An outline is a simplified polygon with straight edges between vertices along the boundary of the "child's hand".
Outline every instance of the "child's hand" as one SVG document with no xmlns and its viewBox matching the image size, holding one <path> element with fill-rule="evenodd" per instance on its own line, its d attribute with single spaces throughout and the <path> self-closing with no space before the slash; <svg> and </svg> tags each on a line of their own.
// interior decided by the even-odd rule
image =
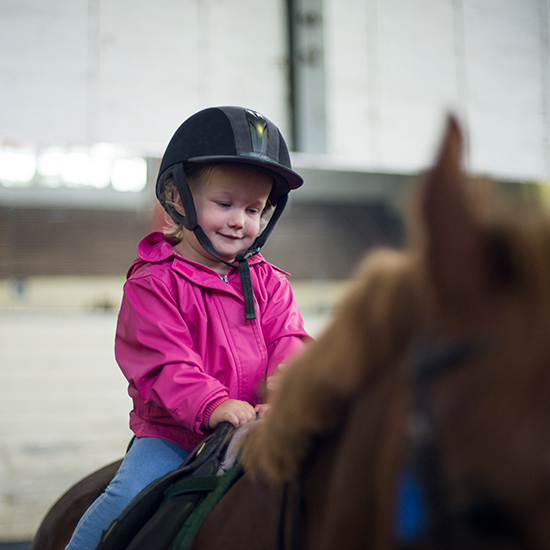
<svg viewBox="0 0 550 550">
<path fill-rule="evenodd" d="M 265 403 L 263 404 L 256 405 L 255 410 L 257 414 L 257 418 L 260 419 L 264 418 L 270 408 L 270 404 Z"/>
<path fill-rule="evenodd" d="M 256 412 L 253 406 L 247 402 L 234 399 L 228 399 L 220 404 L 212 413 L 209 420 L 209 426 L 211 430 L 215 429 L 219 423 L 226 421 L 232 424 L 236 427 L 255 420 L 256 418 Z"/>
</svg>

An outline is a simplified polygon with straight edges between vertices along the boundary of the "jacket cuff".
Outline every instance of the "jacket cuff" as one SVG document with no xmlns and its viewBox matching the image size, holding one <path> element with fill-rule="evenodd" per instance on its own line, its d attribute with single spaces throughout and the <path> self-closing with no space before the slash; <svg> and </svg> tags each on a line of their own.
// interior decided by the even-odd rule
<svg viewBox="0 0 550 550">
<path fill-rule="evenodd" d="M 202 418 L 201 427 L 205 430 L 209 430 L 209 420 L 213 412 L 220 404 L 228 399 L 228 397 L 221 397 L 209 403 L 204 410 Z"/>
</svg>

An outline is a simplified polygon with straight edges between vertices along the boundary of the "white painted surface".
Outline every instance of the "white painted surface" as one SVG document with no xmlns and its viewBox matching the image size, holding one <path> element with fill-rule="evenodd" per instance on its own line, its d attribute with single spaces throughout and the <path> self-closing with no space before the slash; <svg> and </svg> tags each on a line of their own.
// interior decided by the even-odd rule
<svg viewBox="0 0 550 550">
<path fill-rule="evenodd" d="M 288 136 L 289 128 L 285 5 L 278 0 L 164 0 L 152 3 L 145 0 L 4 0 L 0 5 L 0 136 L 5 143 L 38 144 L 109 141 L 133 146 L 148 155 L 160 155 L 179 122 L 197 110 L 211 104 L 241 104 L 265 112 Z M 412 173 L 430 163 L 445 111 L 455 109 L 467 124 L 471 143 L 470 168 L 499 177 L 550 180 L 550 47 L 549 32 L 550 0 L 324 0 L 324 12 L 327 155 L 369 169 Z"/>
<path fill-rule="evenodd" d="M 470 166 L 472 170 L 506 178 L 531 179 L 550 179 L 549 121 L 549 86 L 548 1 L 528 0 L 325 0 L 325 22 L 327 38 L 327 87 L 330 154 L 373 168 L 407 173 L 422 169 L 431 162 L 445 113 L 450 109 L 456 112 L 467 125 L 471 148 Z"/>
<path fill-rule="evenodd" d="M 111 141 L 139 148 L 150 154 L 160 154 L 177 126 L 187 117 L 202 107 L 218 104 L 244 105 L 264 112 L 285 131 L 289 128 L 286 108 L 284 4 L 276 0 L 162 0 L 57 0 L 53 2 L 38 0 L 4 0 L 0 6 L 0 137 L 9 142 L 54 143 L 88 143 Z"/>
</svg>

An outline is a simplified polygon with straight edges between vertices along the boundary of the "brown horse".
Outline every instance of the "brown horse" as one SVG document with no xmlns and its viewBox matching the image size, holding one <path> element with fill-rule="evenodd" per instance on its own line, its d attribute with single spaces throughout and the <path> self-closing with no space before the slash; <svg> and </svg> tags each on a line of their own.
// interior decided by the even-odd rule
<svg viewBox="0 0 550 550">
<path fill-rule="evenodd" d="M 301 548 L 318 550 L 403 548 L 537 549 L 550 548 L 550 233 L 550 220 L 538 207 L 495 192 L 488 183 L 467 178 L 461 169 L 462 137 L 456 122 L 451 116 L 435 166 L 422 178 L 409 212 L 410 241 L 406 251 L 379 251 L 367 256 L 347 297 L 339 306 L 326 332 L 286 369 L 269 414 L 249 431 L 242 450 L 245 473 L 209 515 L 195 539 L 193 549 Z M 403 479 L 411 479 L 419 518 L 405 535 L 399 520 L 407 507 Z"/>
<path fill-rule="evenodd" d="M 64 548 L 68 543 L 77 524 L 84 512 L 105 489 L 117 471 L 122 461 L 118 460 L 89 475 L 77 483 L 61 496 L 48 512 L 41 524 L 32 542 L 29 550 L 55 550 Z"/>
</svg>

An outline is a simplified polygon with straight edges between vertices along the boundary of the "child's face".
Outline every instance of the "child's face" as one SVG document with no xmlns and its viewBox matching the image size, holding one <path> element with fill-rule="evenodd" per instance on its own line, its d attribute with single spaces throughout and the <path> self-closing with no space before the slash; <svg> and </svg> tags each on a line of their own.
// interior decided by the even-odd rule
<svg viewBox="0 0 550 550">
<path fill-rule="evenodd" d="M 213 168 L 208 182 L 198 182 L 192 186 L 192 190 L 198 221 L 219 257 L 227 261 L 233 261 L 238 254 L 245 251 L 252 245 L 260 230 L 261 215 L 272 187 L 272 178 L 260 171 L 237 165 L 220 165 Z M 197 241 L 193 232 L 186 232 L 184 237 L 177 247 L 185 257 L 213 268 L 222 273 L 227 272 L 227 266 L 208 254 Z"/>
</svg>

